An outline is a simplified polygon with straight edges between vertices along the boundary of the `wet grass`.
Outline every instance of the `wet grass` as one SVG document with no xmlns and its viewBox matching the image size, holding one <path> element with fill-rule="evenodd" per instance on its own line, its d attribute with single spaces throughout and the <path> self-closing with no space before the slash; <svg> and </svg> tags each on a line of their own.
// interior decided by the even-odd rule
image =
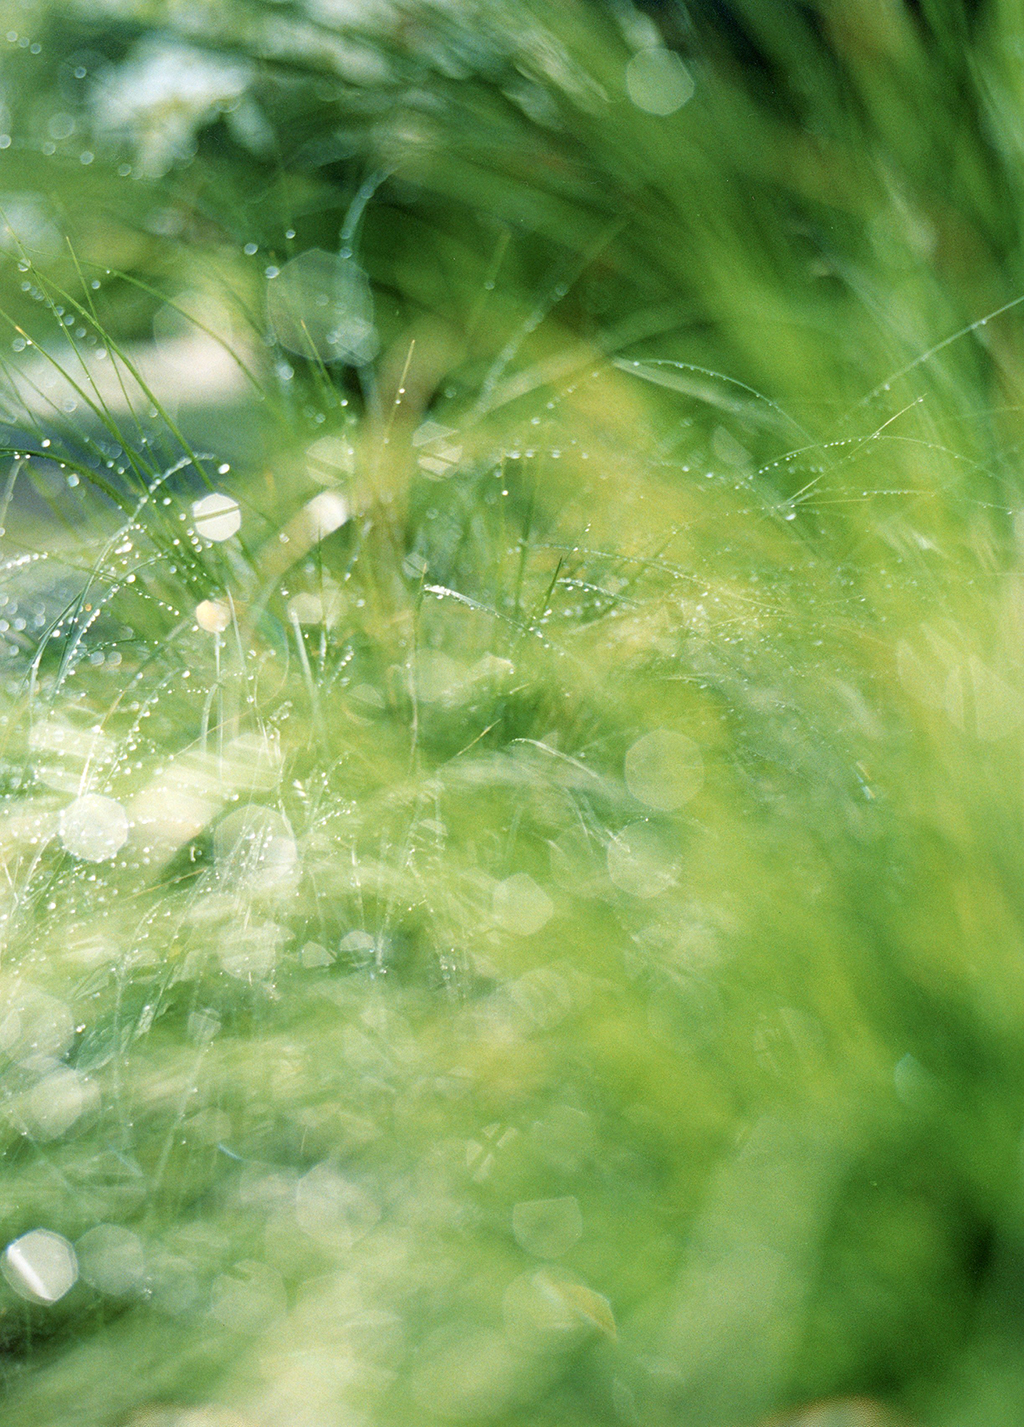
<svg viewBox="0 0 1024 1427">
<path fill-rule="evenodd" d="M 993 7 L 960 44 L 966 11 L 786 15 L 777 32 L 737 9 L 747 41 L 699 25 L 680 42 L 694 92 L 669 115 L 643 110 L 622 76 L 657 36 L 640 14 L 569 6 L 555 15 L 482 6 L 472 45 L 458 16 L 407 7 L 407 25 L 376 32 L 377 78 L 353 84 L 331 47 L 300 65 L 266 56 L 260 6 L 246 6 L 247 88 L 275 139 L 255 152 L 212 110 L 163 173 L 97 120 L 56 144 L 43 81 L 11 110 L 20 209 L 0 270 L 11 332 L 4 368 L 0 845 L 4 947 L 0 1015 L 0 1232 L 4 1235 L 0 1360 L 5 1423 L 157 1426 L 667 1423 L 736 1427 L 820 1398 L 870 1397 L 924 1422 L 990 1426 L 1019 1419 L 1022 1073 L 1019 284 L 1013 170 L 1020 123 L 1000 47 L 1013 25 Z M 215 399 L 148 376 L 141 336 L 154 328 L 234 353 L 238 379 Z M 122 33 L 76 11 L 95 54 L 119 64 L 146 24 Z M 55 170 L 66 178 L 63 246 L 39 248 Z M 317 249 L 315 292 L 289 263 Z M 339 326 L 325 325 L 316 294 L 332 285 Z M 37 1230 L 78 1275 L 67 1289 Z"/>
</svg>

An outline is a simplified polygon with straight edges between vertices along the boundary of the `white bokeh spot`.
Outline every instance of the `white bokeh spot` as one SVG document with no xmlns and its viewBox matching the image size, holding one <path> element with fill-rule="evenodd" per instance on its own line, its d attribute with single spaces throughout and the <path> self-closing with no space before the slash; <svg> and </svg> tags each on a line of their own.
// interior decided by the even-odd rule
<svg viewBox="0 0 1024 1427">
<path fill-rule="evenodd" d="M 241 512 L 237 501 L 224 493 L 213 492 L 193 502 L 191 510 L 196 533 L 209 542 L 223 542 L 235 535 L 241 527 Z"/>
<path fill-rule="evenodd" d="M 99 794 L 87 793 L 78 798 L 62 811 L 59 822 L 60 837 L 66 851 L 83 860 L 94 862 L 106 861 L 115 856 L 127 840 L 129 829 L 128 815 L 122 805 L 114 799 Z"/>
<path fill-rule="evenodd" d="M 504 929 L 518 936 L 529 936 L 542 929 L 551 918 L 555 909 L 552 900 L 540 885 L 528 874 L 523 872 L 514 874 L 495 885 L 493 903 L 495 919 Z"/>
<path fill-rule="evenodd" d="M 665 117 L 677 111 L 692 97 L 695 87 L 693 80 L 679 56 L 661 45 L 639 50 L 628 62 L 625 72 L 625 84 L 628 97 L 636 107 L 651 115 Z"/>
<path fill-rule="evenodd" d="M 661 811 L 671 811 L 690 801 L 702 787 L 704 777 L 702 756 L 698 745 L 686 736 L 668 729 L 656 729 L 637 740 L 626 753 L 624 770 L 627 787 L 634 798 L 649 807 Z"/>
<path fill-rule="evenodd" d="M 678 870 L 677 861 L 657 829 L 644 822 L 636 822 L 625 827 L 612 838 L 607 849 L 606 862 L 609 878 L 616 887 L 630 895 L 645 899 L 659 895 L 675 884 Z"/>
<path fill-rule="evenodd" d="M 0 1260 L 0 1272 L 13 1291 L 27 1301 L 44 1305 L 53 1304 L 66 1295 L 78 1280 L 78 1265 L 72 1244 L 60 1234 L 44 1229 L 34 1229 L 8 1244 Z"/>
<path fill-rule="evenodd" d="M 362 365 L 372 360 L 379 350 L 371 289 L 365 273 L 351 255 L 311 248 L 286 262 L 267 286 L 267 308 L 271 327 L 280 346 L 303 357 Z"/>
<path fill-rule="evenodd" d="M 198 603 L 195 610 L 195 619 L 200 628 L 209 633 L 223 633 L 231 623 L 231 610 L 228 604 L 219 600 L 204 600 Z"/>
<path fill-rule="evenodd" d="M 103 1223 L 90 1230 L 77 1241 L 76 1250 L 82 1278 L 99 1291 L 112 1296 L 125 1296 L 137 1291 L 143 1286 L 146 1270 L 144 1247 L 140 1238 L 135 1233 L 120 1225 Z"/>
</svg>

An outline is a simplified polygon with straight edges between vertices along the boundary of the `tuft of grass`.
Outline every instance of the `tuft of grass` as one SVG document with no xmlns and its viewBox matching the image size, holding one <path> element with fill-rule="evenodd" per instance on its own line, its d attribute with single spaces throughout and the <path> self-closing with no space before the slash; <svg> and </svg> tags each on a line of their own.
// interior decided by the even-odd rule
<svg viewBox="0 0 1024 1427">
<path fill-rule="evenodd" d="M 3 288 L 0 658 L 0 1325 L 3 1420 L 15 1427 L 206 1427 L 645 1423 L 740 1427 L 824 1398 L 849 1420 L 1008 1425 L 1021 1415 L 1016 1292 L 1022 1236 L 1021 659 L 1019 136 L 1013 16 L 993 6 L 549 7 L 492 1 L 462 9 L 410 3 L 357 15 L 253 3 L 176 15 L 40 5 L 11 33 Z M 167 82 L 186 44 L 210 93 Z"/>
</svg>

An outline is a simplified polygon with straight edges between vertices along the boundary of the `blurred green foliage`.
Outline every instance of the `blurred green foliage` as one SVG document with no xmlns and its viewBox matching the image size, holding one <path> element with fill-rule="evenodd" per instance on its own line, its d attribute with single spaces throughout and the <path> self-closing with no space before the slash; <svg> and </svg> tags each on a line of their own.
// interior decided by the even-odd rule
<svg viewBox="0 0 1024 1427">
<path fill-rule="evenodd" d="M 653 1424 L 740 1427 L 819 1398 L 871 1397 L 928 1424 L 1016 1424 L 1022 1401 L 1022 1011 L 1020 329 L 1020 16 L 1001 3 L 706 4 L 358 3 L 112 4 L 7 4 L 0 32 L 1 724 L 0 1370 L 4 1423 L 150 1427 Z M 836 1422 L 884 1421 L 864 1403 Z"/>
</svg>

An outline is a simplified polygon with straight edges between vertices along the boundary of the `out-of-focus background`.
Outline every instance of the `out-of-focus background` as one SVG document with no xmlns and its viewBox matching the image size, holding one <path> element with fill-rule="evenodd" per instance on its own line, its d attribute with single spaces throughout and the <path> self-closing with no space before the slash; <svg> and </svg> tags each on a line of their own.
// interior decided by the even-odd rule
<svg viewBox="0 0 1024 1427">
<path fill-rule="evenodd" d="M 999 0 L 756 4 L 751 0 L 140 4 L 4 4 L 0 53 L 0 1412 L 11 1427 L 365 1427 L 824 1424 L 1017 1424 L 1022 1410 L 1022 893 L 1021 269 L 1022 21 Z"/>
</svg>

